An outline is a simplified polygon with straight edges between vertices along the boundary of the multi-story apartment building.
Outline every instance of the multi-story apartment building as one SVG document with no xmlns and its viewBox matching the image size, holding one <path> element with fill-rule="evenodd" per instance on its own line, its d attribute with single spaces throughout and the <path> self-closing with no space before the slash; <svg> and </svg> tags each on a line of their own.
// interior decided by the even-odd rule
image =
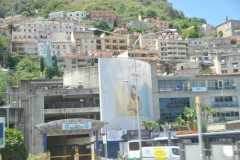
<svg viewBox="0 0 240 160">
<path fill-rule="evenodd" d="M 39 41 L 35 39 L 20 39 L 22 40 L 12 41 L 12 52 L 19 54 L 37 55 L 39 55 L 39 51 L 38 44 L 39 46 Z"/>
<path fill-rule="evenodd" d="M 122 19 L 122 17 L 117 15 L 114 11 L 92 11 L 90 17 L 90 19 L 95 20 L 103 20 L 107 22 L 109 26 L 114 26 L 114 24 L 118 26 L 120 23 L 121 25 Z"/>
<path fill-rule="evenodd" d="M 84 57 L 78 54 L 64 54 L 66 55 L 56 57 L 58 65 L 61 69 L 65 70 L 65 71 L 73 69 L 80 67 L 87 66 L 87 61 L 86 57 Z"/>
<path fill-rule="evenodd" d="M 157 19 L 156 26 L 158 29 L 163 30 L 169 29 L 169 23 L 170 22 L 164 21 Z"/>
<path fill-rule="evenodd" d="M 55 12 L 49 13 L 49 19 L 62 20 L 66 19 L 73 20 L 81 20 L 81 19 L 86 17 L 87 16 L 87 12 L 85 11 L 81 11 L 69 12 L 65 13 L 64 11 L 58 11 L 60 12 Z"/>
<path fill-rule="evenodd" d="M 157 39 L 157 49 L 159 52 L 159 56 L 161 60 L 166 61 L 173 61 L 184 62 L 188 61 L 189 50 L 188 41 L 186 40 L 169 40 Z"/>
<path fill-rule="evenodd" d="M 49 19 L 57 19 L 55 20 L 59 19 L 63 19 L 65 16 L 65 15 L 64 11 L 58 11 L 60 12 L 55 12 L 49 13 Z"/>
<path fill-rule="evenodd" d="M 67 37 L 66 33 L 62 32 L 58 33 L 51 33 L 51 37 L 52 37 L 50 41 L 51 43 L 51 49 L 52 55 L 58 56 L 56 57 L 62 56 L 66 54 L 71 54 L 71 48 L 74 44 L 73 42 L 68 40 Z"/>
<path fill-rule="evenodd" d="M 191 55 L 206 54 L 210 55 L 211 54 L 220 54 L 229 53 L 233 52 L 237 50 L 236 46 L 236 42 L 233 40 L 229 38 L 198 38 L 196 39 L 189 39 L 189 54 Z"/>
<path fill-rule="evenodd" d="M 182 40 L 182 38 L 181 33 L 180 35 L 176 29 L 166 29 L 168 30 L 164 30 L 157 32 L 144 35 L 145 34 L 141 35 L 140 33 L 139 37 L 140 45 L 142 49 L 153 50 L 157 50 L 157 45 L 156 41 L 158 41 L 155 39 L 167 40 L 165 41 L 170 40 Z"/>
<path fill-rule="evenodd" d="M 75 46 L 76 44 L 76 53 L 77 53 L 83 56 L 87 56 L 89 51 L 95 51 L 96 49 L 96 40 L 94 36 L 93 32 L 89 31 L 76 31 L 76 33 L 75 31 L 73 35 Z"/>
<path fill-rule="evenodd" d="M 115 56 L 120 54 L 124 52 L 128 49 L 128 38 L 127 36 L 115 35 L 114 34 L 109 36 L 107 36 L 104 34 L 100 37 L 101 45 L 101 49 L 104 51 L 111 51 Z M 97 43 L 97 46 L 100 45 L 100 44 Z"/>
<path fill-rule="evenodd" d="M 213 60 L 215 55 L 228 54 L 232 54 L 230 53 L 236 52 L 237 49 L 235 40 L 228 38 L 199 38 L 195 39 L 189 39 L 189 51 L 190 59 L 193 61 L 199 61 L 204 63 L 204 65 L 213 65 Z"/>
<path fill-rule="evenodd" d="M 183 114 L 184 107 L 195 107 L 195 97 L 200 96 L 202 106 L 203 105 L 210 106 L 214 108 L 215 113 L 209 117 L 209 122 L 216 122 L 230 120 L 234 120 L 239 119 L 240 96 L 239 93 L 240 86 L 239 85 L 240 75 L 202 75 L 188 76 L 158 76 L 158 85 L 159 93 L 158 91 L 159 100 L 159 104 L 161 119 L 170 120 L 175 120 L 182 112 Z"/>
<path fill-rule="evenodd" d="M 235 36 L 239 36 L 240 34 L 239 29 L 240 31 L 240 21 L 238 20 L 229 20 L 225 22 L 217 26 L 216 25 L 216 30 L 218 34 L 220 31 L 224 34 L 221 36 L 226 37 Z"/>
<path fill-rule="evenodd" d="M 239 74 L 240 72 L 240 57 L 239 52 L 231 52 L 233 53 L 219 55 L 215 56 L 214 61 L 214 65 L 216 75 L 217 74 Z"/>
<path fill-rule="evenodd" d="M 68 12 L 66 13 L 66 17 L 73 20 L 81 20 L 81 19 L 86 17 L 87 16 L 87 12 L 85 11 L 76 11 L 74 12 Z"/>
<path fill-rule="evenodd" d="M 82 24 L 70 21 L 63 21 L 65 22 L 59 21 L 49 21 L 41 17 L 37 17 L 39 18 L 34 18 L 29 20 L 25 22 L 15 31 L 13 31 L 12 36 L 12 40 L 15 40 L 23 38 L 34 38 L 39 40 L 40 41 L 49 41 L 51 38 L 51 33 L 54 32 L 62 32 L 67 34 L 68 40 L 71 40 L 72 33 L 75 31 L 84 31 L 85 29 L 85 25 L 82 25 Z"/>
</svg>

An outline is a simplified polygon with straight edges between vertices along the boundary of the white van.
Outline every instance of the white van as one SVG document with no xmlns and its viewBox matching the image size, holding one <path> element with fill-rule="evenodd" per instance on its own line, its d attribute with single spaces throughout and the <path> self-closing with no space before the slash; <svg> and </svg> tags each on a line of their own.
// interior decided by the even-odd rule
<svg viewBox="0 0 240 160">
<path fill-rule="evenodd" d="M 127 156 L 128 160 L 140 160 L 140 153 L 143 160 L 180 160 L 179 149 L 179 147 L 177 146 L 159 146 L 159 144 L 155 142 L 157 141 L 155 140 L 142 140 L 142 147 L 140 150 L 139 144 L 139 140 L 131 140 L 133 141 L 128 141 L 128 151 Z M 154 145 L 155 144 L 157 145 Z"/>
<path fill-rule="evenodd" d="M 179 149 L 179 147 L 175 146 L 163 146 L 157 147 L 158 146 L 154 147 L 142 147 L 142 159 L 145 160 L 180 160 Z"/>
</svg>

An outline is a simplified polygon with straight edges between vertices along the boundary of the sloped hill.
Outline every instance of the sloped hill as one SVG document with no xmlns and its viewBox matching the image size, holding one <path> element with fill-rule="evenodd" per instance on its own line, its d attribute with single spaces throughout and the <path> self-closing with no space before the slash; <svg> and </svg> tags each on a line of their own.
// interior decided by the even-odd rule
<svg viewBox="0 0 240 160">
<path fill-rule="evenodd" d="M 33 16 L 37 14 L 47 17 L 50 12 L 61 11 L 61 10 L 66 11 L 86 10 L 90 11 L 97 10 L 114 10 L 118 15 L 122 16 L 126 20 L 137 19 L 138 14 L 145 15 L 152 14 L 157 16 L 163 20 L 186 19 L 183 12 L 174 9 L 171 4 L 166 1 L 168 0 L 108 0 L 90 0 L 92 1 L 86 0 L 0 0 L 0 17 L 4 17 L 15 14 L 23 14 L 29 16 Z M 204 19 L 197 19 L 198 22 L 204 22 Z M 38 11 L 36 14 L 36 10 Z"/>
</svg>

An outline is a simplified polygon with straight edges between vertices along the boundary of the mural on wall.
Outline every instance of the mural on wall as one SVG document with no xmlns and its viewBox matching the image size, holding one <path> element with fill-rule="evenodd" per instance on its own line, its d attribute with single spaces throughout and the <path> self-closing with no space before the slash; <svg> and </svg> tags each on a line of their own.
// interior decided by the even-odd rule
<svg viewBox="0 0 240 160">
<path fill-rule="evenodd" d="M 137 129 L 137 118 L 139 113 L 140 120 L 153 120 L 152 90 L 151 73 L 151 69 L 149 64 L 142 61 L 124 58 L 99 58 L 99 76 L 100 90 L 101 120 L 109 123 L 107 126 L 108 130 L 121 129 Z"/>
</svg>

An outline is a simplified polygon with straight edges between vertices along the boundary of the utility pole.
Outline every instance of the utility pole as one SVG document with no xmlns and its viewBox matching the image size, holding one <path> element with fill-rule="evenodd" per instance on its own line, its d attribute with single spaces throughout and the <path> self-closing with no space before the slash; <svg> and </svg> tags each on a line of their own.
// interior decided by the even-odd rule
<svg viewBox="0 0 240 160">
<path fill-rule="evenodd" d="M 197 113 L 197 117 L 198 131 L 199 148 L 200 152 L 200 158 L 201 160 L 205 160 L 205 157 L 204 144 L 202 136 L 202 130 L 201 117 L 200 102 L 201 104 L 200 98 L 198 95 L 196 98 L 195 96 L 196 109 Z"/>
</svg>

